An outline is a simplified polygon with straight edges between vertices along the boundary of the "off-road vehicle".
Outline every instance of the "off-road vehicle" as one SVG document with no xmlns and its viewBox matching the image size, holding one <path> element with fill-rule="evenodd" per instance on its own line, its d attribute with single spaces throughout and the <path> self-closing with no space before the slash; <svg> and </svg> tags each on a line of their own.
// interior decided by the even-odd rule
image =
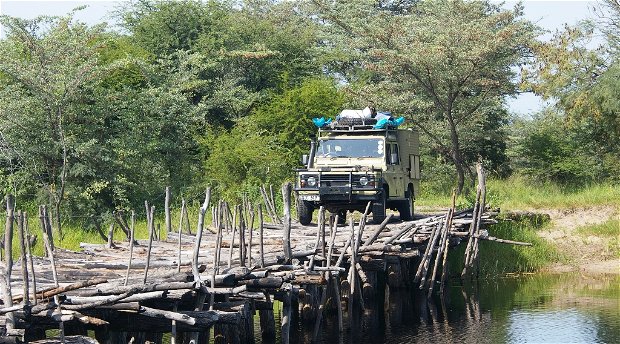
<svg viewBox="0 0 620 344">
<path fill-rule="evenodd" d="M 317 137 L 311 141 L 310 153 L 302 157 L 302 164 L 306 167 L 297 170 L 295 191 L 297 196 L 297 211 L 300 223 L 307 226 L 312 220 L 313 211 L 321 206 L 330 212 L 339 214 L 339 218 L 343 220 L 347 210 L 364 211 L 369 201 L 372 202 L 373 223 L 381 223 L 385 218 L 387 208 L 399 211 L 401 220 L 411 220 L 413 216 L 415 198 L 419 191 L 420 170 L 419 165 L 419 133 L 411 129 L 398 129 L 389 125 L 382 129 L 366 123 L 357 124 L 353 121 L 341 121 L 319 128 Z"/>
</svg>

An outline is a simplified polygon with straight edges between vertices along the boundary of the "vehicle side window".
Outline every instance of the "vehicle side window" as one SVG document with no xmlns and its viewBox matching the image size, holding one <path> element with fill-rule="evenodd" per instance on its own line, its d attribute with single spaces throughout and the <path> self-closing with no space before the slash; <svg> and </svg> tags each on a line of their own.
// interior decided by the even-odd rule
<svg viewBox="0 0 620 344">
<path fill-rule="evenodd" d="M 386 154 L 386 160 L 388 165 L 396 165 L 400 164 L 400 160 L 398 144 L 387 144 L 386 147 L 387 147 Z M 396 154 L 397 158 L 396 159 L 396 163 L 394 164 L 391 163 L 391 156 L 392 154 Z"/>
</svg>

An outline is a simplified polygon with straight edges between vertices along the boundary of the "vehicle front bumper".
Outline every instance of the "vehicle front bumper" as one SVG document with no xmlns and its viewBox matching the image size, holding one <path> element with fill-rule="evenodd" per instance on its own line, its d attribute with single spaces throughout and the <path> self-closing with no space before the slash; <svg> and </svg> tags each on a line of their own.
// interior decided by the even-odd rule
<svg viewBox="0 0 620 344">
<path fill-rule="evenodd" d="M 383 191 L 381 188 L 363 188 L 343 186 L 328 186 L 324 187 L 312 188 L 307 187 L 301 188 L 294 188 L 294 191 L 297 193 L 298 199 L 313 202 L 316 204 L 354 204 L 379 200 Z"/>
</svg>

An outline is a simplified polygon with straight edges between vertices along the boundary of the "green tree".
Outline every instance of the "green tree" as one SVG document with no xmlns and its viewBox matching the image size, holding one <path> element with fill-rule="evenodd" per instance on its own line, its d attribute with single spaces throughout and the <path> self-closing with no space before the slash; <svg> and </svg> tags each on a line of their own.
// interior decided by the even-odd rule
<svg viewBox="0 0 620 344">
<path fill-rule="evenodd" d="M 316 128 L 310 120 L 315 117 L 333 117 L 341 110 L 345 100 L 343 93 L 336 88 L 332 80 L 324 79 L 309 79 L 299 86 L 274 97 L 270 101 L 259 107 L 249 116 L 238 121 L 237 125 L 228 132 L 220 133 L 211 145 L 210 154 L 206 162 L 206 172 L 212 183 L 217 184 L 220 191 L 233 194 L 240 190 L 247 190 L 265 183 L 278 184 L 291 177 L 292 173 L 291 167 L 297 165 L 301 155 L 309 151 L 310 136 L 315 134 Z"/>
<path fill-rule="evenodd" d="M 535 63 L 525 70 L 523 87 L 531 90 L 552 103 L 555 110 L 564 120 L 563 126 L 568 136 L 572 136 L 580 143 L 575 148 L 575 155 L 587 154 L 598 160 L 601 168 L 596 168 L 592 171 L 598 171 L 597 178 L 607 178 L 616 179 L 620 168 L 617 157 L 620 153 L 620 66 L 620 51 L 618 47 L 620 8 L 615 1 L 606 1 L 600 9 L 602 21 L 596 22 L 583 22 L 574 27 L 568 27 L 556 33 L 550 41 L 541 43 L 535 49 Z M 596 37 L 605 39 L 604 43 L 596 47 Z M 605 35 L 600 35 L 601 30 Z"/>
<path fill-rule="evenodd" d="M 551 181 L 565 185 L 583 185 L 594 181 L 604 175 L 604 162 L 599 155 L 592 153 L 596 150 L 595 143 L 582 135 L 584 128 L 575 131 L 573 126 L 566 122 L 563 115 L 559 114 L 552 109 L 546 109 L 530 120 L 517 120 L 513 125 L 513 144 L 511 148 L 511 153 L 514 166 L 518 171 L 527 175 L 540 182 Z"/>
<path fill-rule="evenodd" d="M 124 26 L 130 33 L 131 40 L 153 55 L 163 59 L 174 55 L 180 51 L 200 54 L 203 67 L 197 78 L 203 85 L 194 89 L 193 101 L 197 104 L 206 99 L 208 108 L 205 120 L 210 124 L 231 127 L 236 119 L 246 116 L 259 104 L 272 94 L 296 85 L 306 77 L 320 73 L 320 66 L 316 61 L 314 47 L 317 39 L 313 22 L 299 14 L 294 3 L 256 0 L 239 2 L 186 0 L 177 2 L 161 1 L 140 1 L 129 4 L 120 14 Z"/>
<path fill-rule="evenodd" d="M 1 175 L 4 186 L 18 193 L 20 200 L 35 200 L 29 193 L 39 193 L 38 202 L 52 202 L 55 207 L 56 222 L 60 223 L 60 213 L 98 216 L 114 209 L 134 207 L 162 192 L 164 186 L 171 185 L 176 192 L 189 189 L 202 180 L 200 170 L 201 162 L 198 142 L 206 106 L 193 103 L 193 93 L 203 84 L 197 75 L 204 69 L 200 54 L 176 53 L 174 57 L 155 59 L 143 50 L 127 44 L 126 37 L 104 32 L 102 27 L 90 28 L 70 17 L 42 17 L 29 21 L 6 17 L 1 18 L 9 29 L 7 39 L 0 43 L 0 50 L 5 58 L 0 61 L 0 105 Z"/>
<path fill-rule="evenodd" d="M 19 182 L 24 183 L 32 178 L 45 189 L 47 196 L 55 208 L 56 225 L 61 234 L 60 208 L 65 198 L 69 174 L 84 152 L 93 143 L 91 138 L 81 130 L 96 119 L 81 116 L 79 104 L 86 102 L 92 91 L 95 81 L 100 77 L 102 70 L 98 63 L 98 49 L 103 42 L 99 39 L 103 32 L 104 26 L 88 27 L 81 23 L 74 22 L 70 15 L 65 17 L 39 17 L 33 20 L 25 20 L 4 16 L 0 16 L 0 24 L 6 28 L 7 36 L 0 44 L 0 72 L 3 76 L 4 84 L 0 89 L 0 131 L 2 143 L 2 156 L 7 164 L 20 172 L 23 179 Z"/>
<path fill-rule="evenodd" d="M 336 56 L 349 56 L 347 62 L 350 68 L 344 70 L 351 83 L 364 85 L 359 92 L 366 98 L 397 112 L 407 114 L 413 124 L 425 134 L 437 152 L 453 163 L 457 172 L 459 192 L 463 188 L 465 175 L 469 162 L 464 153 L 464 147 L 481 135 L 486 122 L 495 120 L 503 105 L 503 99 L 517 92 L 515 67 L 525 62 L 537 31 L 533 25 L 522 17 L 522 8 L 518 6 L 509 11 L 489 2 L 442 1 L 403 2 L 403 6 L 388 6 L 392 1 L 331 1 L 313 0 L 318 15 L 330 24 L 325 27 L 329 30 L 328 43 L 341 52 Z"/>
</svg>

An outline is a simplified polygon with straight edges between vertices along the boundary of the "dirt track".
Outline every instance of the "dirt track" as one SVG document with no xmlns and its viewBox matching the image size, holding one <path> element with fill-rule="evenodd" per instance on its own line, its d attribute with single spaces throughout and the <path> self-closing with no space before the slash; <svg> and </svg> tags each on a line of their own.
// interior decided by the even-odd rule
<svg viewBox="0 0 620 344">
<path fill-rule="evenodd" d="M 614 251 L 610 249 L 610 243 L 615 238 L 607 236 L 578 233 L 577 229 L 581 227 L 603 223 L 620 216 L 619 212 L 616 208 L 609 206 L 581 209 L 538 209 L 533 211 L 536 212 L 549 214 L 552 223 L 538 234 L 553 244 L 564 255 L 569 259 L 566 263 L 557 263 L 549 267 L 547 271 L 558 272 L 565 272 L 576 271 L 593 274 L 620 274 L 620 259 Z M 620 233 L 620 227 L 617 232 Z"/>
</svg>

